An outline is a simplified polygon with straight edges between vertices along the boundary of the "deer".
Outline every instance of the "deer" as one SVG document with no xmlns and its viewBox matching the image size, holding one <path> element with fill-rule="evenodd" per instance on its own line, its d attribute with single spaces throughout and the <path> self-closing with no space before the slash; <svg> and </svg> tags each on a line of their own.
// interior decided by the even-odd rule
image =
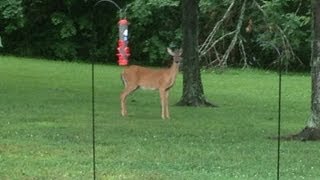
<svg viewBox="0 0 320 180">
<path fill-rule="evenodd" d="M 172 65 L 168 68 L 163 68 L 157 69 L 144 67 L 135 65 L 131 65 L 126 67 L 121 74 L 121 78 L 124 85 L 124 89 L 120 95 L 121 107 L 121 116 L 127 116 L 126 101 L 127 96 L 136 90 L 141 89 L 158 90 L 159 92 L 161 103 L 161 119 L 170 119 L 168 104 L 169 91 L 173 86 L 175 82 L 177 76 L 182 59 L 181 54 L 182 56 L 182 49 L 177 50 L 173 51 L 173 50 L 167 47 L 167 52 L 171 55 L 173 60 Z"/>
</svg>

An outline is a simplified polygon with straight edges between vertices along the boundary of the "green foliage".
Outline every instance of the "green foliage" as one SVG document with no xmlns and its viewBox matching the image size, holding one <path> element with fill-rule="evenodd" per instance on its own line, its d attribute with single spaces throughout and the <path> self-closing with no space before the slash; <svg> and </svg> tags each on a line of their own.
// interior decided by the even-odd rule
<svg viewBox="0 0 320 180">
<path fill-rule="evenodd" d="M 310 47 L 307 46 L 310 42 L 311 27 L 309 6 L 301 1 L 291 0 L 277 0 L 275 1 L 263 1 L 263 5 L 261 6 L 266 13 L 264 18 L 260 20 L 260 24 L 264 20 L 264 25 L 259 26 L 255 29 L 258 34 L 256 38 L 256 42 L 261 46 L 263 51 L 267 54 L 274 51 L 272 46 L 269 44 L 273 44 L 279 47 L 283 50 L 288 50 L 288 45 L 290 45 L 293 51 L 298 56 L 291 55 L 285 58 L 287 64 L 298 65 L 302 58 L 304 65 L 308 65 L 309 60 L 310 54 Z M 290 44 L 284 43 L 284 37 L 286 37 Z M 283 30 L 283 33 L 279 31 L 278 26 Z"/>
<path fill-rule="evenodd" d="M 24 14 L 23 15 L 24 8 L 22 2 L 22 0 L 4 0 L 0 2 L 0 13 L 1 11 L 0 18 L 0 24 L 3 28 L 4 26 L 4 32 L 7 33 L 11 33 L 18 29 L 23 27 L 25 23 Z"/>
<path fill-rule="evenodd" d="M 71 37 L 77 34 L 77 31 L 74 24 L 73 20 L 68 17 L 63 13 L 59 12 L 61 13 L 53 13 L 51 16 L 51 20 L 53 24 L 53 25 L 58 26 L 60 25 L 60 36 L 62 39 L 66 38 Z M 84 28 L 83 25 L 85 24 L 81 24 L 81 28 L 83 29 Z"/>
<path fill-rule="evenodd" d="M 77 53 L 73 43 L 68 41 L 61 41 L 58 43 L 53 43 L 50 47 L 54 53 L 56 57 L 63 59 L 67 59 L 72 60 L 76 58 Z"/>
<path fill-rule="evenodd" d="M 105 2 L 94 6 L 96 2 L 85 0 L 81 1 L 71 0 L 58 1 L 40 0 L 34 1 L 8 0 L 0 1 L 0 34 L 5 47 L 1 48 L 0 52 L 10 54 L 47 57 L 55 59 L 94 59 L 99 62 L 116 63 L 116 50 L 118 35 L 117 21 L 119 20 L 119 11 L 110 3 Z M 278 58 L 271 44 L 275 45 L 288 55 L 285 60 L 289 68 L 296 69 L 307 69 L 310 59 L 310 15 L 310 4 L 302 0 L 256 0 L 264 12 L 263 14 L 254 4 L 255 1 L 248 1 L 245 17 L 239 38 L 243 41 L 249 64 L 255 67 L 269 68 L 273 66 Z M 132 0 L 130 1 L 118 1 L 119 6 L 127 9 L 126 15 L 129 21 L 129 44 L 131 51 L 131 63 L 150 65 L 167 65 L 169 57 L 166 52 L 165 47 L 180 48 L 182 43 L 180 0 Z M 205 0 L 200 0 L 199 35 L 199 44 L 203 43 L 215 25 L 221 18 L 232 1 L 228 0 L 219 1 Z M 231 10 L 230 15 L 225 21 L 217 32 L 217 38 L 236 29 L 240 9 L 243 1 L 235 1 L 235 7 Z M 244 60 L 237 44 L 230 56 L 230 65 L 241 66 Z M 225 52 L 231 40 L 230 36 L 216 45 L 217 52 Z M 253 22 L 253 33 L 244 32 L 250 18 Z M 216 58 L 213 50 L 210 58 Z M 284 43 L 284 35 L 288 42 Z M 278 26 L 284 32 L 279 32 Z"/>
<path fill-rule="evenodd" d="M 179 5 L 178 7 L 179 1 L 177 0 L 167 0 L 163 1 L 155 0 L 150 1 L 144 0 L 136 0 L 129 4 L 128 5 L 128 10 L 127 14 L 131 23 L 130 26 L 130 44 L 132 44 L 132 51 L 133 59 L 138 63 L 148 64 L 153 65 L 160 65 L 167 64 L 168 56 L 166 50 L 167 47 L 177 48 L 181 48 L 180 12 Z"/>
<path fill-rule="evenodd" d="M 215 101 L 220 106 L 216 108 L 195 108 L 174 106 L 181 96 L 182 76 L 178 75 L 177 82 L 170 92 L 170 109 L 172 119 L 165 121 L 160 118 L 159 96 L 155 91 L 138 91 L 128 98 L 129 117 L 121 119 L 119 109 L 119 94 L 123 87 L 119 77 L 122 68 L 113 66 L 95 65 L 96 160 L 97 179 L 213 179 L 276 179 L 276 162 L 277 142 L 267 138 L 277 136 L 278 90 L 276 84 L 278 78 L 276 73 L 249 69 L 245 70 L 230 69 L 220 74 L 203 72 L 202 77 L 207 97 Z M 31 59 L 1 56 L 0 61 L 0 73 L 0 108 L 1 125 L 0 130 L 0 179 L 92 179 L 92 169 L 91 80 L 91 66 L 87 64 L 46 61 L 39 59 Z M 302 74 L 283 75 L 282 134 L 299 132 L 309 114 L 310 84 L 310 77 Z M 319 179 L 319 162 L 314 158 L 318 156 L 319 143 L 289 142 L 281 141 L 280 179 Z"/>
<path fill-rule="evenodd" d="M 274 48 L 275 45 L 284 54 L 284 60 L 288 68 L 295 69 L 307 69 L 310 55 L 310 17 L 310 3 L 306 3 L 301 0 L 298 1 L 294 0 L 258 0 L 256 1 L 248 1 L 246 8 L 246 12 L 239 39 L 243 42 L 244 48 L 237 45 L 232 52 L 228 64 L 239 66 L 243 66 L 243 53 L 246 53 L 247 62 L 250 66 L 266 68 L 274 68 L 279 57 Z M 200 25 L 201 29 L 200 36 L 200 43 L 204 42 L 209 33 L 215 25 L 222 17 L 232 1 L 231 0 L 221 1 L 215 1 L 201 0 L 200 5 L 201 12 L 200 19 Z M 230 14 L 223 23 L 220 29 L 218 29 L 216 39 L 231 31 L 235 30 L 235 27 L 239 20 L 239 11 L 242 5 L 243 1 L 235 1 L 235 5 L 231 10 Z M 226 38 L 215 46 L 217 51 L 223 54 L 230 43 L 231 38 Z M 249 21 L 252 21 L 252 31 L 247 32 L 245 27 L 249 26 Z M 212 50 L 211 57 L 215 57 L 216 53 Z"/>
</svg>

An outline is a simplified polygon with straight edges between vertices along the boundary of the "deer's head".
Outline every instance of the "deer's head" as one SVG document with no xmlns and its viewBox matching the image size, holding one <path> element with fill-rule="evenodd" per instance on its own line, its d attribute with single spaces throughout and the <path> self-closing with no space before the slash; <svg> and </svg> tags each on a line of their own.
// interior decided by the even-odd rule
<svg viewBox="0 0 320 180">
<path fill-rule="evenodd" d="M 182 56 L 182 49 L 180 49 L 173 51 L 169 48 L 167 48 L 167 52 L 173 57 L 173 62 L 179 64 L 181 63 L 182 59 L 181 54 Z"/>
</svg>

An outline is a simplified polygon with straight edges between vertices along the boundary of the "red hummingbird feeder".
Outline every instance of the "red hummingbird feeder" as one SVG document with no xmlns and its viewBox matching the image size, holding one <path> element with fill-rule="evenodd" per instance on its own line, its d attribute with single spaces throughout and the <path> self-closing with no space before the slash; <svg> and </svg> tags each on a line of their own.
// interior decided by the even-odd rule
<svg viewBox="0 0 320 180">
<path fill-rule="evenodd" d="M 119 37 L 117 51 L 118 63 L 120 66 L 124 66 L 128 65 L 129 58 L 130 54 L 130 50 L 128 46 L 128 22 L 126 18 L 121 18 L 123 17 L 127 17 L 125 16 L 127 8 L 124 9 L 124 10 L 120 8 L 120 6 L 112 0 L 99 0 L 95 5 L 95 6 L 101 2 L 108 2 L 112 4 L 116 7 L 117 7 L 120 13 L 120 17 L 121 17 L 118 23 L 119 29 Z"/>
<path fill-rule="evenodd" d="M 130 50 L 128 46 L 128 21 L 125 19 L 120 19 L 118 23 L 119 29 L 119 37 L 117 51 L 119 52 L 116 54 L 118 58 L 118 65 L 123 66 L 129 65 L 128 64 L 130 54 Z"/>
</svg>

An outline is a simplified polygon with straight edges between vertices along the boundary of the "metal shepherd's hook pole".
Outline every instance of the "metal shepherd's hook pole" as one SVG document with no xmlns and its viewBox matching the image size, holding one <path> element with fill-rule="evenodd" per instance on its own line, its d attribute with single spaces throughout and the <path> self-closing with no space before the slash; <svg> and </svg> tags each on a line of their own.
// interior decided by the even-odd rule
<svg viewBox="0 0 320 180">
<path fill-rule="evenodd" d="M 124 9 L 124 10 L 121 8 L 120 7 L 117 3 L 111 0 L 98 0 L 100 1 L 96 2 L 94 6 L 95 6 L 102 2 L 108 2 L 112 4 L 119 10 L 120 14 L 120 18 L 123 18 L 123 14 L 124 12 L 124 17 L 126 17 L 126 12 L 127 8 Z"/>
</svg>

